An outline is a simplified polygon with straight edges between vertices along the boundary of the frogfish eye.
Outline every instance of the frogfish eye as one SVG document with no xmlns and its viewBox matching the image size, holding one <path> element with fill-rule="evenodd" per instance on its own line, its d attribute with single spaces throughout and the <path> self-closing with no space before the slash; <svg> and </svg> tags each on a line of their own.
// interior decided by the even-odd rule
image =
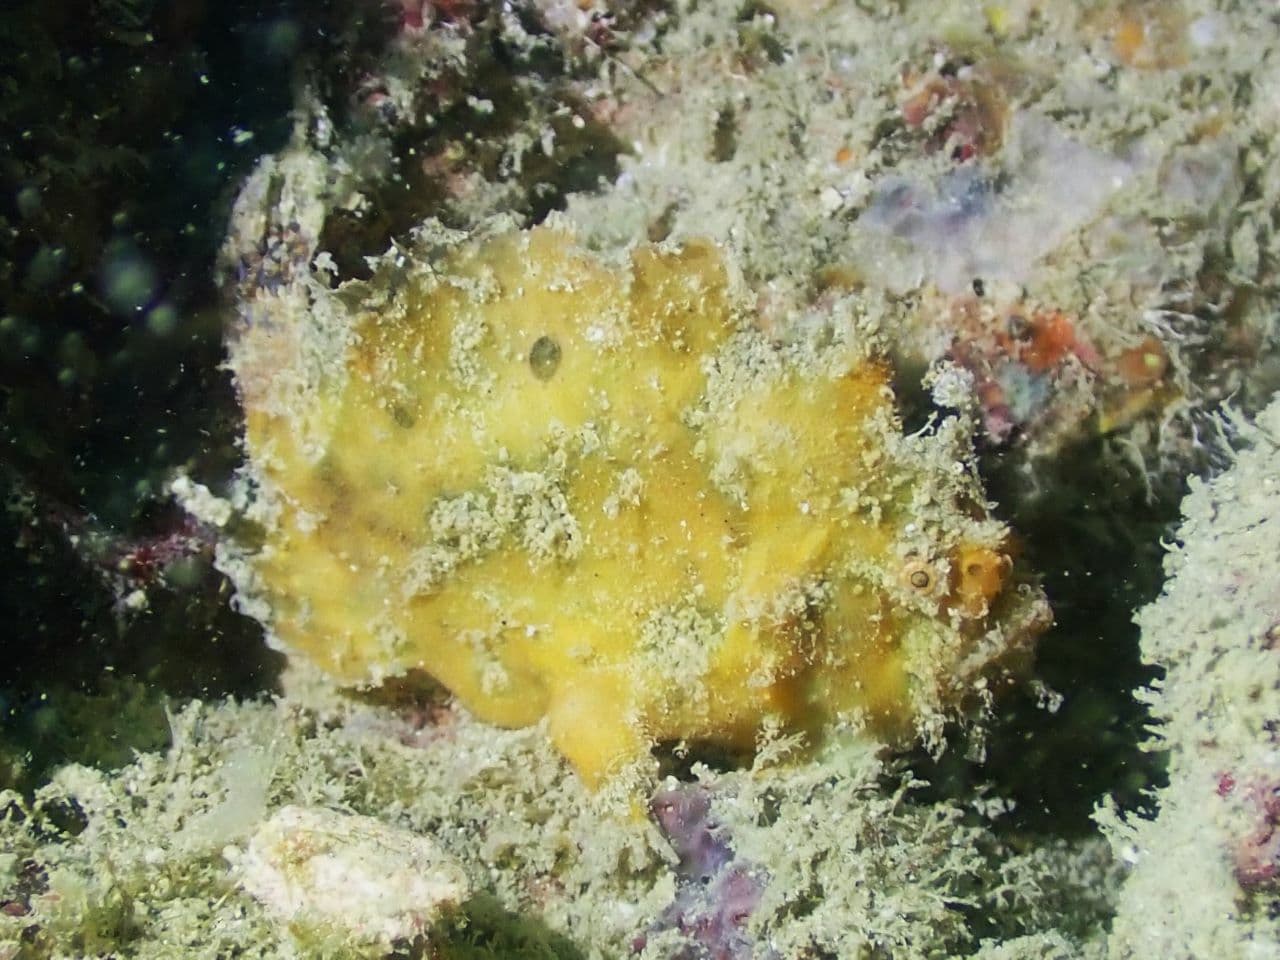
<svg viewBox="0 0 1280 960">
<path fill-rule="evenodd" d="M 932 593 L 938 582 L 938 574 L 934 567 L 927 562 L 917 559 L 912 559 L 902 571 L 902 578 L 909 587 L 918 592 L 925 594 Z"/>
</svg>

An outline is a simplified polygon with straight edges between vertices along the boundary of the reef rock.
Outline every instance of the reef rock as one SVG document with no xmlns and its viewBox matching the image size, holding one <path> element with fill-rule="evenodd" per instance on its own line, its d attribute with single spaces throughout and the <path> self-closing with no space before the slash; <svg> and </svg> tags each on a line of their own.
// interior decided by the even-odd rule
<svg viewBox="0 0 1280 960">
<path fill-rule="evenodd" d="M 414 670 L 435 676 L 481 719 L 509 727 L 547 721 L 550 737 L 589 784 L 648 754 L 655 742 L 701 740 L 750 749 L 762 724 L 813 733 L 844 722 L 887 738 L 936 737 L 946 716 L 988 698 L 989 680 L 1017 671 L 1049 614 L 1041 593 L 1015 572 L 1009 531 L 991 516 L 971 464 L 966 419 L 954 416 L 904 437 L 871 319 L 859 316 L 853 299 L 771 338 L 752 321 L 719 248 L 708 243 L 637 247 L 621 266 L 582 251 L 563 228 L 544 226 L 525 232 L 503 227 L 463 240 L 421 230 L 417 249 L 384 258 L 373 279 L 326 290 L 310 280 L 304 297 L 271 288 L 249 294 L 231 356 L 246 414 L 246 446 L 262 537 L 223 562 L 239 583 L 244 606 L 266 622 L 278 643 L 349 685 L 368 685 Z"/>
<path fill-rule="evenodd" d="M 444 909 L 457 906 L 470 896 L 470 884 L 461 866 L 427 837 L 396 828 L 375 819 L 316 808 L 286 806 L 257 828 L 245 851 L 228 851 L 241 885 L 273 914 L 287 921 L 301 937 L 339 937 L 355 945 L 369 945 L 381 955 L 397 941 L 411 941 L 425 934 Z"/>
<path fill-rule="evenodd" d="M 1229 469 L 1210 481 L 1193 478 L 1182 508 L 1183 520 L 1165 561 L 1169 579 L 1161 596 L 1138 613 L 1143 658 L 1164 670 L 1162 682 L 1137 694 L 1151 705 L 1154 722 L 1149 748 L 1168 752 L 1168 783 L 1153 796 L 1158 808 L 1154 817 L 1121 816 L 1111 803 L 1096 813 L 1118 859 L 1129 867 L 1109 939 L 1109 956 L 1117 960 L 1153 956 L 1216 957 L 1246 960 L 1280 955 L 1280 753 L 1277 749 L 1276 719 L 1280 714 L 1280 400 L 1273 400 L 1252 425 L 1237 417 L 1232 424 L 1243 446 Z"/>
</svg>

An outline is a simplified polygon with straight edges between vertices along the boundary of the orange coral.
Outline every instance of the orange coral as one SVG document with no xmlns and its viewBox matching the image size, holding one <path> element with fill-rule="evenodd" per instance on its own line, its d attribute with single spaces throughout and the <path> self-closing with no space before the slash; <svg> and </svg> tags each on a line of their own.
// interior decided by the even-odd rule
<svg viewBox="0 0 1280 960">
<path fill-rule="evenodd" d="M 1122 64 L 1138 69 L 1162 69 L 1184 65 L 1188 60 L 1187 39 L 1187 17 L 1176 3 L 1142 4 L 1131 3 L 1125 5 L 1112 14 L 1108 25 L 1112 55 Z"/>
<path fill-rule="evenodd" d="M 1031 371 L 1044 372 L 1056 366 L 1077 348 L 1076 332 L 1070 319 L 1060 311 L 1055 310 L 1044 314 L 1037 314 L 1031 322 L 1030 341 L 1022 350 L 1020 359 Z"/>
<path fill-rule="evenodd" d="M 1153 337 L 1146 337 L 1142 343 L 1121 353 L 1116 362 L 1116 371 L 1121 380 L 1129 387 L 1134 388 L 1151 386 L 1162 380 L 1169 367 L 1169 359 L 1161 343 Z"/>
</svg>

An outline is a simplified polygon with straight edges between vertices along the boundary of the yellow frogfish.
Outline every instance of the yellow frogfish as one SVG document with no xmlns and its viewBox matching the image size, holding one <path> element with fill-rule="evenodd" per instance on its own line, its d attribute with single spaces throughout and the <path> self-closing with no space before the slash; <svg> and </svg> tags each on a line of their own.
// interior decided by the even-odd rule
<svg viewBox="0 0 1280 960">
<path fill-rule="evenodd" d="M 1049 615 L 1042 593 L 1014 569 L 1008 529 L 992 517 L 955 421 L 906 437 L 896 411 L 888 367 L 867 346 L 872 337 L 855 321 L 801 324 L 785 338 L 767 337 L 735 291 L 724 256 L 711 242 L 636 247 L 621 265 L 583 251 L 565 228 L 547 226 L 437 244 L 385 265 L 373 281 L 350 282 L 243 330 L 230 349 L 246 420 L 245 443 L 261 536 L 243 546 L 237 579 L 245 608 L 263 619 L 277 644 L 352 687 L 424 670 L 485 722 L 512 727 L 539 723 L 589 786 L 648 756 L 656 743 L 699 742 L 749 749 L 765 725 L 818 737 L 837 726 L 891 740 L 936 735 L 946 718 L 988 698 L 995 681 L 1017 674 Z"/>
</svg>

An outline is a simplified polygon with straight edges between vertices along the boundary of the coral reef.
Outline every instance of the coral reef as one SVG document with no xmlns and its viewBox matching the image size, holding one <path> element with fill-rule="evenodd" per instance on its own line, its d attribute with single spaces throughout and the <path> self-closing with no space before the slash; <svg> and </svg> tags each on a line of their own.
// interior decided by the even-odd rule
<svg viewBox="0 0 1280 960">
<path fill-rule="evenodd" d="M 670 842 L 649 819 L 630 816 L 628 799 L 615 792 L 588 794 L 535 727 L 502 732 L 455 709 L 426 723 L 415 712 L 340 699 L 318 681 L 297 677 L 288 698 L 274 703 L 193 703 L 170 716 L 172 744 L 106 773 L 77 765 L 65 766 L 31 799 L 0 793 L 0 957 L 115 956 L 138 958 L 257 956 L 383 956 L 382 948 L 348 926 L 292 929 L 240 884 L 251 837 L 285 807 L 324 808 L 328 818 L 375 817 L 384 836 L 410 835 L 447 855 L 464 867 L 476 894 L 429 930 L 432 954 L 444 958 L 510 957 L 605 958 L 631 955 L 638 936 L 648 939 L 640 957 L 655 960 L 702 947 L 695 933 L 659 928 L 672 903 L 719 855 L 692 855 L 682 868 Z M 742 952 L 770 943 L 780 956 L 881 954 L 904 960 L 970 953 L 984 942 L 1068 943 L 1076 956 L 1099 928 L 1114 888 L 1114 872 L 1097 843 L 1026 845 L 999 839 L 1002 805 L 923 801 L 906 771 L 878 760 L 866 745 L 849 745 L 810 764 L 793 763 L 794 738 L 763 742 L 753 768 L 720 773 L 700 768 L 697 782 L 676 789 L 708 798 L 706 819 L 691 815 L 671 835 L 693 839 L 711 821 L 718 844 L 733 847 L 733 866 L 767 865 L 770 880 L 747 918 L 725 930 Z M 732 889 L 713 904 L 729 906 Z"/>
<path fill-rule="evenodd" d="M 1051 482 L 1054 457 L 1083 433 L 1100 429 L 1116 449 L 1152 474 L 1159 494 L 1177 501 L 1176 477 L 1205 466 L 1203 413 L 1234 392 L 1256 412 L 1278 384 L 1274 315 L 1276 235 L 1267 215 L 1280 193 L 1271 162 L 1275 125 L 1269 86 L 1236 83 L 1238 76 L 1269 76 L 1270 22 L 1254 7 L 1189 0 L 1155 12 L 1143 4 L 1052 5 L 1020 3 L 879 7 L 751 5 L 734 21 L 715 3 L 687 10 L 652 57 L 629 59 L 663 94 L 636 85 L 599 91 L 598 108 L 633 151 L 618 158 L 623 171 L 614 189 L 570 196 L 567 214 L 600 240 L 650 235 L 731 237 L 748 282 L 783 316 L 831 283 L 884 299 L 903 355 L 928 365 L 944 354 L 959 331 L 948 299 L 982 288 L 1002 308 L 1020 299 L 1070 317 L 1078 335 L 1108 361 L 1104 370 L 1051 383 L 1034 415 L 1013 435 L 997 431 L 997 445 L 1027 464 L 1028 486 Z M 1113 374 L 1112 362 L 1152 338 L 1169 361 L 1161 390 L 1132 389 Z M 714 193 L 689 187 L 710 182 L 727 185 Z"/>
<path fill-rule="evenodd" d="M 0 389 L 7 589 L 2 610 L 22 633 L 0 685 L 0 820 L 0 959 L 316 957 L 819 958 L 1038 960 L 1275 956 L 1280 938 L 1280 775 L 1275 767 L 1276 409 L 1261 415 L 1280 384 L 1280 77 L 1275 10 L 1239 0 L 983 0 L 837 3 L 830 0 L 340 0 L 260 5 L 55 0 L 0 15 L 6 193 L 0 208 Z M 1190 496 L 1181 544 L 1165 549 L 1189 474 L 1228 471 Z M 209 267 L 217 196 L 236 197 L 222 257 Z M 230 304 L 230 363 L 219 365 L 213 278 Z M 155 501 L 158 479 L 181 463 L 173 494 L 200 522 Z M 233 373 L 247 414 L 241 449 L 233 420 Z M 210 551 L 235 579 L 235 595 L 203 566 Z"/>
<path fill-rule="evenodd" d="M 1280 937 L 1280 773 L 1276 749 L 1280 686 L 1280 416 L 1280 400 L 1261 413 L 1255 426 L 1240 427 L 1247 446 L 1230 469 L 1210 482 L 1194 482 L 1183 507 L 1184 519 L 1166 563 L 1171 578 L 1162 597 L 1139 613 L 1144 657 L 1165 667 L 1165 678 L 1146 694 L 1156 721 L 1151 748 L 1169 751 L 1169 784 L 1156 795 L 1157 816 L 1120 818 L 1109 808 L 1099 814 L 1119 858 L 1129 865 L 1111 937 L 1111 956 L 1123 958 L 1164 954 L 1200 957 L 1247 958 L 1273 954 Z"/>
</svg>

